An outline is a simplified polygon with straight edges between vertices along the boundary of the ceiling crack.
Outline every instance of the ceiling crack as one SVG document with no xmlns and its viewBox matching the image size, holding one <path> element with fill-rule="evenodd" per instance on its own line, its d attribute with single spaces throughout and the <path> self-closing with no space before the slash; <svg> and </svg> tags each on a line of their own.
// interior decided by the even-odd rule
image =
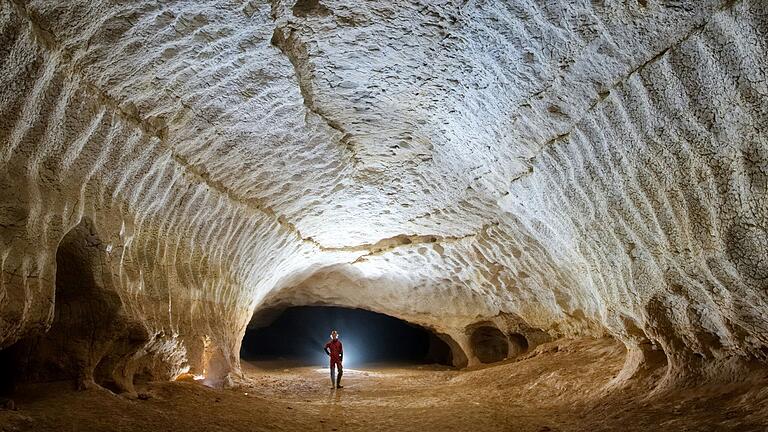
<svg viewBox="0 0 768 432">
<path fill-rule="evenodd" d="M 476 232 L 458 236 L 424 235 L 412 235 L 402 234 L 377 241 L 379 242 L 351 246 L 331 248 L 325 247 L 320 249 L 324 251 L 345 252 L 356 252 L 365 251 L 366 253 L 356 258 L 351 264 L 360 262 L 366 258 L 372 256 L 380 255 L 402 247 L 409 247 L 428 244 L 439 244 L 454 243 L 473 238 L 486 233 L 491 226 L 496 226 L 500 223 L 494 221 L 484 225 Z"/>
<path fill-rule="evenodd" d="M 310 112 L 318 116 L 327 126 L 341 134 L 338 142 L 351 156 L 353 167 L 361 161 L 356 152 L 352 134 L 348 132 L 340 122 L 332 118 L 317 104 L 312 86 L 312 78 L 311 63 L 309 59 L 309 53 L 306 45 L 297 35 L 298 29 L 294 27 L 292 22 L 279 18 L 279 5 L 273 2 L 273 20 L 282 22 L 277 24 L 270 41 L 289 61 L 294 68 L 294 72 L 305 107 Z"/>
<path fill-rule="evenodd" d="M 517 176 L 511 180 L 511 183 L 521 180 L 530 176 L 533 172 L 533 165 L 538 157 L 550 146 L 566 140 L 570 137 L 570 135 L 586 116 L 607 99 L 612 91 L 622 85 L 634 75 L 641 72 L 648 66 L 655 63 L 661 59 L 670 51 L 680 46 L 694 36 L 702 32 L 712 21 L 712 19 L 703 22 L 694 28 L 683 37 L 656 53 L 649 59 L 640 64 L 618 79 L 604 90 L 599 92 L 598 96 L 582 114 L 580 118 L 573 122 L 567 130 L 547 140 L 539 146 L 539 150 L 537 154 L 526 160 L 530 165 L 530 170 L 522 175 Z M 735 4 L 741 2 L 741 0 L 727 0 L 722 5 L 713 15 L 725 12 L 733 8 Z M 550 86 L 536 93 L 538 95 L 551 89 L 555 84 L 551 84 Z M 528 102 L 533 98 L 531 97 L 525 101 L 522 105 L 530 105 Z"/>
</svg>

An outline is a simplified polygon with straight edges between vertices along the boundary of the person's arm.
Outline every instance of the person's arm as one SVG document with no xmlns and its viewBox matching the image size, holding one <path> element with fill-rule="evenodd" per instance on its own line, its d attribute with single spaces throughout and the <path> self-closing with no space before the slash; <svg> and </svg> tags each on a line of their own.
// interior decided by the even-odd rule
<svg viewBox="0 0 768 432">
<path fill-rule="evenodd" d="M 342 361 L 343 361 L 343 346 L 341 342 L 339 340 L 339 346 L 340 350 L 339 355 L 339 360 Z"/>
<path fill-rule="evenodd" d="M 330 351 L 329 347 L 330 343 L 327 343 L 324 348 L 325 353 L 329 356 L 330 356 Z"/>
</svg>

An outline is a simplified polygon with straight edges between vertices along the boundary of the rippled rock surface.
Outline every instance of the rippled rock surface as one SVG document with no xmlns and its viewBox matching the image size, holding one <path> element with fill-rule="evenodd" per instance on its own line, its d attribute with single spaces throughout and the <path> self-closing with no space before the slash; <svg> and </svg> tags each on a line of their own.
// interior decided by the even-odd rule
<svg viewBox="0 0 768 432">
<path fill-rule="evenodd" d="M 66 376 L 86 387 L 97 384 L 132 392 L 134 378 L 169 379 L 187 371 L 226 385 L 239 371 L 239 347 L 248 323 L 289 306 L 319 304 L 365 308 L 431 328 L 450 345 L 459 366 L 517 354 L 555 337 L 612 336 L 625 344 L 629 354 L 616 386 L 666 364 L 660 387 L 706 380 L 729 382 L 768 357 L 768 41 L 768 5 L 760 0 L 696 1 L 396 1 L 300 0 L 296 2 L 227 0 L 149 2 L 0 0 L 0 339 L 3 361 L 23 368 L 30 380 Z"/>
</svg>

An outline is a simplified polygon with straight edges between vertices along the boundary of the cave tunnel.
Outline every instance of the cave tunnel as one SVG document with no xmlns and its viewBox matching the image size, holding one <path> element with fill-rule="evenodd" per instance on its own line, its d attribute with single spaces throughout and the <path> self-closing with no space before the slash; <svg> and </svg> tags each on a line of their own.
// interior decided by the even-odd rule
<svg viewBox="0 0 768 432">
<path fill-rule="evenodd" d="M 0 0 L 0 432 L 117 431 L 247 432 L 254 431 L 622 431 L 768 431 L 768 96 L 768 0 L 418 0 L 124 1 Z M 349 369 L 342 389 L 330 386 L 324 347 L 333 328 L 339 331 Z"/>
<path fill-rule="evenodd" d="M 391 364 L 406 365 L 435 363 L 445 365 L 452 365 L 453 357 L 451 347 L 435 333 L 423 327 L 383 314 L 361 309 L 325 306 L 296 306 L 285 309 L 268 325 L 247 330 L 242 342 L 241 357 L 246 360 L 276 360 L 308 365 L 315 364 L 325 365 L 328 361 L 323 349 L 333 329 L 337 330 L 344 347 L 344 364 L 348 366 L 358 366 L 366 364 Z"/>
</svg>

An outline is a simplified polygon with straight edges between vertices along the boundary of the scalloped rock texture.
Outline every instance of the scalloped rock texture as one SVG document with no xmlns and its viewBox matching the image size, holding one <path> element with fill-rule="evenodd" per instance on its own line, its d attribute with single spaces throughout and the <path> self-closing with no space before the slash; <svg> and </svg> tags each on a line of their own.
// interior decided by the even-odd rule
<svg viewBox="0 0 768 432">
<path fill-rule="evenodd" d="M 221 380 L 239 369 L 239 342 L 254 313 L 287 305 L 329 304 L 370 309 L 431 327 L 475 363 L 469 329 L 481 324 L 526 335 L 533 345 L 550 337 L 612 335 L 630 349 L 621 382 L 657 363 L 668 364 L 662 386 L 692 379 L 732 379 L 745 367 L 768 360 L 768 125 L 768 5 L 760 0 L 696 1 L 395 1 L 301 0 L 297 2 L 218 0 L 150 2 L 0 0 L 0 347 L 21 347 L 48 329 L 75 344 L 94 344 L 62 321 L 105 315 L 116 324 L 103 329 L 98 352 L 70 353 L 83 386 L 104 372 L 128 392 L 137 373 L 167 379 L 187 370 Z M 73 300 L 77 313 L 59 314 L 57 294 L 78 277 L 57 266 L 57 252 L 69 232 L 89 270 L 78 272 L 90 288 L 65 292 L 98 292 L 100 301 Z"/>
</svg>

